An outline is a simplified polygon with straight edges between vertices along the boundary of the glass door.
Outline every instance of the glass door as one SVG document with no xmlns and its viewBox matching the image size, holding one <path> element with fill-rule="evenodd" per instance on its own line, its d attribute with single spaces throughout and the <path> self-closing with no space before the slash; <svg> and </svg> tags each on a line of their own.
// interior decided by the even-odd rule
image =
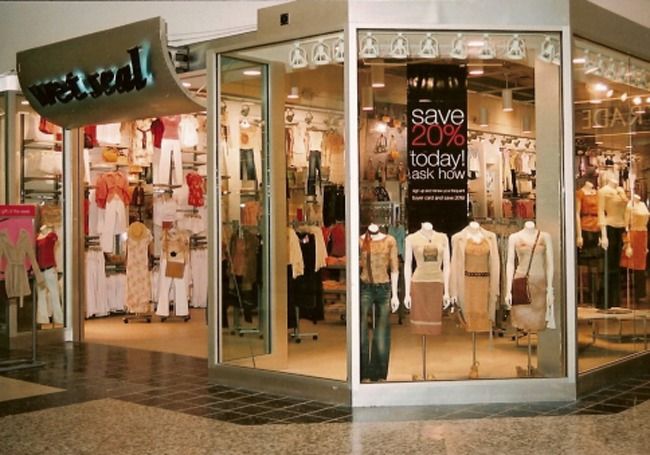
<svg viewBox="0 0 650 455">
<path fill-rule="evenodd" d="M 267 94 L 268 72 L 267 65 L 228 56 L 220 56 L 218 60 L 218 155 L 219 205 L 218 210 L 219 236 L 221 245 L 219 299 L 220 303 L 221 361 L 256 367 L 255 357 L 270 353 L 269 322 L 270 293 L 269 264 L 269 210 L 268 191 L 269 177 L 267 117 Z"/>
</svg>

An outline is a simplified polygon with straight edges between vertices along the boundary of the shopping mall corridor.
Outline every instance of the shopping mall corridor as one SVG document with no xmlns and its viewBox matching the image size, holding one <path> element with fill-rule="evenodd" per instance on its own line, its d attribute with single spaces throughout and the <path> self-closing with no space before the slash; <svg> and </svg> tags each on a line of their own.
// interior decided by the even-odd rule
<svg viewBox="0 0 650 455">
<path fill-rule="evenodd" d="M 313 454 L 502 454 L 648 454 L 650 444 L 650 375 L 632 377 L 573 402 L 412 407 L 352 410 L 345 407 L 210 384 L 205 359 L 101 345 L 69 343 L 58 347 L 43 347 L 40 359 L 46 362 L 45 368 L 0 374 L 0 454 L 9 454 L 246 454 L 306 453 Z"/>
</svg>

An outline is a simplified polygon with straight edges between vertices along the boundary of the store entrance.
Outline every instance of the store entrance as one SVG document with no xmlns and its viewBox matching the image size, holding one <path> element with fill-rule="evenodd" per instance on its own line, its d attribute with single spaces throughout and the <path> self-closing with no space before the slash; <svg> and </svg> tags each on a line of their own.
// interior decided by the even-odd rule
<svg viewBox="0 0 650 455">
<path fill-rule="evenodd" d="M 206 113 L 201 112 L 85 127 L 84 132 L 83 173 L 85 249 L 84 256 L 84 341 L 208 358 L 207 296 L 208 292 L 207 211 L 205 200 L 207 167 L 207 148 Z M 202 88 L 205 76 L 201 74 L 184 79 L 184 86 L 195 93 Z"/>
</svg>

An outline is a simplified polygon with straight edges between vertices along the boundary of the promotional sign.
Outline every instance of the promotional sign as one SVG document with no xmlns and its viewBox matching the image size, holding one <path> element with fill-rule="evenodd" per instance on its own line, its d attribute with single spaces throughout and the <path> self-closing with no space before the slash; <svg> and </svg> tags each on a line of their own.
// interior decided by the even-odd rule
<svg viewBox="0 0 650 455">
<path fill-rule="evenodd" d="M 37 113 L 54 123 L 67 129 L 92 124 L 122 122 L 136 119 L 195 112 L 205 109 L 204 103 L 182 86 L 170 58 L 166 40 L 166 26 L 162 18 L 157 17 L 24 51 L 17 53 L 17 71 L 23 93 Z"/>
<path fill-rule="evenodd" d="M 424 221 L 431 222 L 436 230 L 450 235 L 462 229 L 467 224 L 467 105 L 466 68 L 455 65 L 412 64 L 407 66 L 407 112 L 408 138 L 407 165 L 409 172 L 407 203 L 408 231 L 415 232 Z"/>
</svg>

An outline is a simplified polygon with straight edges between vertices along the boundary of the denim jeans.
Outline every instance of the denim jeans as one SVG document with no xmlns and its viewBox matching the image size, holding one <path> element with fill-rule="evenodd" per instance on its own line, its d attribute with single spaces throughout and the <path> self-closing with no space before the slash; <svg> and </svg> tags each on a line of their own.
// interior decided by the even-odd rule
<svg viewBox="0 0 650 455">
<path fill-rule="evenodd" d="M 361 343 L 361 380 L 367 379 L 374 381 L 387 378 L 390 349 L 390 325 L 389 321 L 391 288 L 390 283 L 374 284 L 361 283 L 360 301 L 361 307 L 360 323 L 361 327 L 360 333 Z M 369 334 L 368 315 L 374 307 L 375 324 L 372 339 L 372 348 L 369 342 Z"/>
<path fill-rule="evenodd" d="M 318 182 L 320 188 L 321 176 L 321 152 L 317 150 L 311 150 L 309 153 L 309 169 L 307 187 L 307 195 L 316 195 L 316 172 L 318 175 Z"/>
<path fill-rule="evenodd" d="M 240 149 L 240 180 L 252 180 L 257 182 L 256 170 L 255 166 L 254 157 L 254 153 L 252 149 Z"/>
</svg>

